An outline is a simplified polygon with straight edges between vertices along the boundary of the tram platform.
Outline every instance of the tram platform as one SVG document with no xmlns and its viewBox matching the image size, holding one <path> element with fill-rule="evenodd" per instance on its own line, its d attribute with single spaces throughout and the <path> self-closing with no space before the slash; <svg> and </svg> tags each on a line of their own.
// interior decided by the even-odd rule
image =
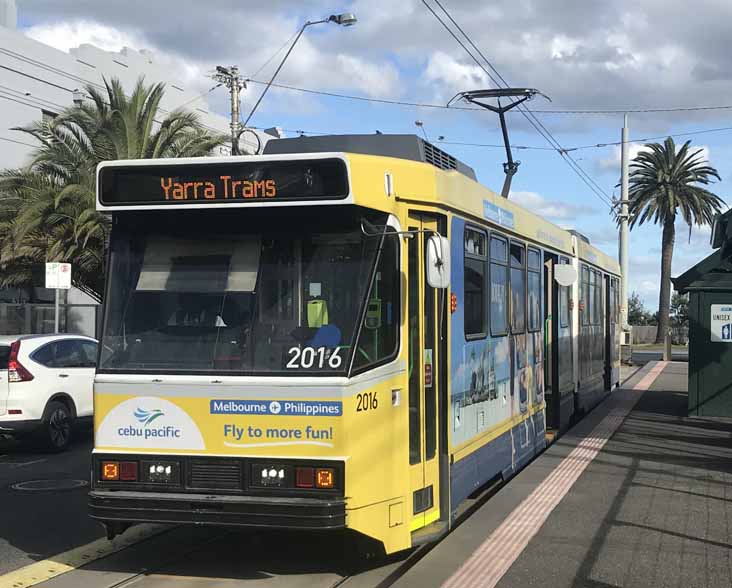
<svg viewBox="0 0 732 588">
<path fill-rule="evenodd" d="M 401 588 L 435 586 L 446 588 L 541 587 L 563 588 L 650 587 L 729 587 L 732 574 L 732 419 L 687 417 L 687 364 L 682 362 L 649 362 L 464 522 L 402 576 L 394 585 Z"/>
</svg>

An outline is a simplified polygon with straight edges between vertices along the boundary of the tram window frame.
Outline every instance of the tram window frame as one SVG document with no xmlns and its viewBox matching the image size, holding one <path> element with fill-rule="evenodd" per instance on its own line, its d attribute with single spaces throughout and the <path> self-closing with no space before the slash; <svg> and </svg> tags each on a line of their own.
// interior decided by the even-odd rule
<svg viewBox="0 0 732 588">
<path fill-rule="evenodd" d="M 541 275 L 541 253 L 539 249 L 532 247 L 528 247 L 527 252 L 527 281 L 526 285 L 527 291 L 527 298 L 526 303 L 527 313 L 526 320 L 528 332 L 537 332 L 541 330 L 542 323 L 541 318 L 542 278 Z M 532 276 L 537 280 L 535 297 L 536 311 L 536 315 L 532 311 L 531 300 L 532 284 L 531 286 Z M 532 254 L 535 256 L 536 264 L 532 266 Z M 532 318 L 536 317 L 536 324 L 532 326 Z"/>
<path fill-rule="evenodd" d="M 526 260 L 526 246 L 522 241 L 511 240 L 509 247 L 509 265 L 510 269 L 509 274 L 510 298 L 510 328 L 512 334 L 522 334 L 526 332 L 527 322 L 527 283 Z M 521 324 L 517 325 L 516 305 L 514 302 L 514 275 L 520 275 L 522 279 L 522 297 L 521 304 L 523 312 Z M 520 251 L 522 254 L 519 260 L 515 260 L 514 255 L 514 251 Z"/>
<path fill-rule="evenodd" d="M 509 243 L 508 239 L 498 234 L 490 233 L 489 250 L 490 266 L 489 270 L 490 330 L 492 336 L 506 336 L 509 331 L 509 313 L 508 311 L 510 298 L 509 285 L 508 259 L 509 257 Z M 501 306 L 494 304 L 494 272 L 503 272 L 503 298 Z M 503 308 L 503 329 L 497 328 L 494 319 L 494 311 L 497 318 L 499 308 Z M 497 255 L 498 251 L 494 256 L 494 251 L 492 246 L 494 242 L 501 243 L 504 247 L 504 255 L 502 258 Z"/>
<path fill-rule="evenodd" d="M 475 226 L 466 224 L 463 232 L 464 252 L 463 292 L 464 300 L 463 320 L 464 332 L 466 341 L 480 340 L 486 338 L 488 331 L 487 327 L 486 282 L 486 268 L 488 241 L 488 235 L 486 231 Z M 480 308 L 479 315 L 471 311 L 471 315 L 480 316 L 480 330 L 468 329 L 468 318 L 469 299 L 467 295 L 468 277 L 468 269 L 480 276 L 479 285 L 481 291 L 469 300 L 479 300 Z M 472 251 L 468 249 L 467 237 L 469 232 L 482 238 L 482 250 Z"/>
<path fill-rule="evenodd" d="M 581 324 L 585 326 L 589 325 L 589 314 L 590 302 L 589 298 L 590 290 L 590 280 L 589 282 L 590 268 L 585 264 L 581 264 L 580 296 L 581 306 Z"/>
<path fill-rule="evenodd" d="M 559 324 L 560 328 L 565 328 L 569 327 L 571 314 L 569 301 L 571 297 L 570 290 L 570 286 L 565 287 L 561 286 L 558 288 L 559 292 Z M 569 265 L 569 258 L 560 258 L 559 265 Z"/>
</svg>

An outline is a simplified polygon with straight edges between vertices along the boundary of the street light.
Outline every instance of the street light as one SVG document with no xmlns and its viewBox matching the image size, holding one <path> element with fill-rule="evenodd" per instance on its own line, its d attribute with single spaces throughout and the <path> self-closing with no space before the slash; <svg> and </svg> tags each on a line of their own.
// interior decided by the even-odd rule
<svg viewBox="0 0 732 588">
<path fill-rule="evenodd" d="M 308 21 L 302 26 L 290 47 L 269 81 L 262 93 L 244 122 L 243 125 L 245 127 L 253 115 L 289 56 L 301 36 L 307 27 L 312 25 L 331 22 L 343 26 L 348 27 L 354 25 L 357 21 L 356 15 L 350 13 L 342 13 L 344 14 L 332 15 L 325 19 L 314 21 Z"/>
<path fill-rule="evenodd" d="M 533 88 L 498 88 L 461 92 L 457 94 L 448 102 L 447 106 L 457 99 L 461 98 L 466 101 L 497 113 L 499 117 L 507 156 L 507 162 L 503 164 L 505 176 L 506 175 L 502 191 L 502 197 L 508 198 L 512 179 L 521 163 L 513 160 L 505 118 L 505 113 L 520 104 L 531 99 L 538 94 L 550 101 L 550 98 Z M 505 106 L 501 106 L 500 98 L 518 98 Z M 497 106 L 482 102 L 477 99 L 493 99 L 497 99 Z"/>
</svg>

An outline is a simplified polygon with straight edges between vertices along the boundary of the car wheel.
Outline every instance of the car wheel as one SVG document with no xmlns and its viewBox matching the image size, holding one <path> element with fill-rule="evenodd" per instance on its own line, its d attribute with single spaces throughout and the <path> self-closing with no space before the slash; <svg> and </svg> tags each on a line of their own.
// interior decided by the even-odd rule
<svg viewBox="0 0 732 588">
<path fill-rule="evenodd" d="M 69 445 L 71 441 L 73 428 L 73 419 L 67 407 L 64 404 L 54 401 L 48 404 L 42 432 L 44 443 L 47 449 L 53 452 L 60 452 L 65 450 Z"/>
</svg>

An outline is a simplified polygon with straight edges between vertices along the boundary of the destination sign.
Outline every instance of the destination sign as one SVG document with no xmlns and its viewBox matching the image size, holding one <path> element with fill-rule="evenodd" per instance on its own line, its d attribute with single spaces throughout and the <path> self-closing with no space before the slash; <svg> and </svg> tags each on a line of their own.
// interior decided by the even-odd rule
<svg viewBox="0 0 732 588">
<path fill-rule="evenodd" d="M 98 191 L 100 203 L 104 206 L 214 204 L 248 203 L 266 201 L 291 201 L 333 199 L 344 199 L 349 193 L 347 170 L 344 162 L 339 159 L 319 159 L 312 160 L 214 163 L 104 167 L 100 170 Z"/>
</svg>

